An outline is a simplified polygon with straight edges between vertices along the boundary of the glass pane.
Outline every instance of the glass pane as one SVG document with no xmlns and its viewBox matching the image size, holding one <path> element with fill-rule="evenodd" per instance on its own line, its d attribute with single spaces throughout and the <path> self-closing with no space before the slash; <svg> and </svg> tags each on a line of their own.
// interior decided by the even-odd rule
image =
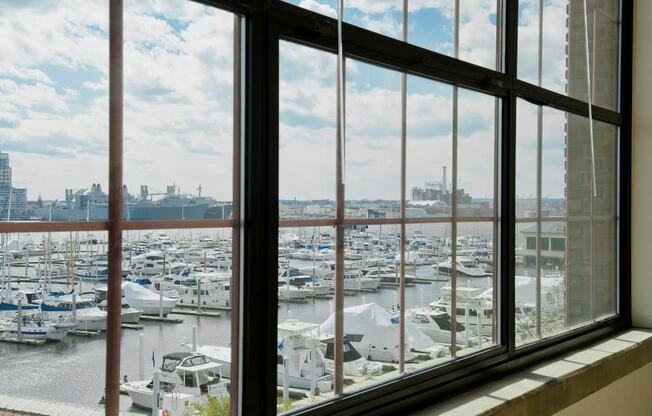
<svg viewBox="0 0 652 416">
<path fill-rule="evenodd" d="M 519 5 L 519 33 L 518 66 L 519 78 L 538 85 L 539 75 L 543 87 L 583 100 L 587 100 L 587 82 L 584 5 L 582 1 L 564 1 L 550 2 L 542 0 L 520 0 Z M 587 15 L 589 40 L 590 74 L 592 81 L 592 95 L 593 103 L 613 110 L 617 109 L 618 42 L 619 22 L 619 0 L 587 0 L 588 11 Z M 542 32 L 542 49 L 538 48 L 540 32 Z M 538 65 L 541 60 L 541 73 L 539 74 Z"/>
<path fill-rule="evenodd" d="M 458 355 L 475 352 L 481 349 L 494 345 L 498 342 L 497 314 L 498 308 L 496 299 L 497 277 L 494 266 L 495 253 L 494 248 L 494 222 L 480 222 L 476 223 L 457 223 L 456 294 L 457 322 L 467 329 L 460 332 L 460 337 L 464 340 Z"/>
<path fill-rule="evenodd" d="M 345 244 L 348 248 L 345 252 L 344 293 L 351 295 L 344 298 L 344 334 L 350 339 L 344 343 L 345 377 L 353 380 L 352 384 L 345 383 L 343 390 L 347 393 L 366 388 L 385 380 L 399 376 L 398 367 L 401 352 L 399 336 L 399 294 L 396 282 L 400 258 L 400 228 L 397 224 L 383 226 L 350 226 L 345 234 Z M 366 365 L 362 365 L 359 359 L 357 364 L 347 362 L 346 352 L 357 351 Z M 334 329 L 334 314 L 322 324 L 322 332 L 332 334 Z M 410 340 L 410 334 L 407 334 L 406 344 L 411 345 L 432 342 L 426 337 L 421 337 Z M 379 269 L 386 274 L 378 274 Z M 406 262 L 413 262 L 409 257 Z M 412 358 L 410 353 L 406 358 Z"/>
<path fill-rule="evenodd" d="M 536 248 L 537 240 L 537 227 L 536 223 L 516 223 L 515 248 L 516 248 L 515 257 L 516 265 L 515 288 L 515 314 L 516 344 L 518 345 L 533 341 L 538 338 L 537 327 L 537 273 L 536 269 L 537 259 L 537 252 Z"/>
<path fill-rule="evenodd" d="M 499 59 L 496 54 L 497 21 L 497 5 L 503 0 L 466 0 L 460 2 L 459 42 L 460 40 L 459 59 L 493 69 L 498 68 Z M 454 57 L 455 17 L 455 0 L 425 0 L 416 2 L 408 2 L 408 41 L 412 44 Z M 403 0 L 378 0 L 374 1 L 358 0 L 344 0 L 344 21 L 374 32 L 397 39 L 403 39 Z M 337 0 L 284 0 L 290 3 L 330 17 L 337 18 Z"/>
<path fill-rule="evenodd" d="M 128 411 L 152 407 L 151 382 L 155 369 L 168 370 L 162 373 L 162 410 L 167 409 L 173 414 L 187 414 L 194 410 L 187 401 L 177 399 L 180 392 L 206 397 L 207 394 L 217 399 L 216 405 L 228 410 L 231 369 L 231 331 L 232 235 L 231 228 L 221 229 L 189 229 L 134 231 L 123 231 L 123 273 L 126 277 L 122 285 L 123 301 L 121 312 L 123 327 L 121 338 L 121 373 L 127 395 L 121 395 L 121 409 Z M 175 374 L 181 378 L 175 384 L 165 384 L 174 380 Z M 191 370 L 196 364 L 204 364 L 201 370 Z M 195 330 L 198 342 L 195 346 Z"/>
<path fill-rule="evenodd" d="M 517 105 L 517 117 L 516 132 L 517 136 L 516 145 L 516 175 L 515 179 L 516 193 L 516 218 L 536 218 L 537 214 L 537 180 L 538 146 L 537 130 L 538 126 L 538 107 L 523 100 L 518 100 Z"/>
<path fill-rule="evenodd" d="M 79 405 L 93 412 L 104 393 L 105 355 L 106 351 L 105 336 L 107 314 L 96 301 L 99 288 L 106 287 L 107 269 L 107 232 L 87 232 L 27 233 L 0 235 L 0 248 L 3 254 L 1 279 L 2 309 L 0 313 L 0 329 L 4 337 L 23 340 L 21 343 L 0 342 L 0 389 L 3 395 Z"/>
<path fill-rule="evenodd" d="M 279 202 L 280 218 L 335 218 L 336 118 L 336 55 L 282 41 L 279 45 L 280 94 L 279 103 Z"/>
<path fill-rule="evenodd" d="M 84 3 L 83 14 L 75 1 L 3 2 L 0 6 L 0 18 L 5 24 L 2 28 L 2 57 L 0 61 L 0 134 L 3 138 L 0 156 L 0 220 L 66 221 L 71 220 L 106 219 L 108 170 L 108 1 L 93 0 Z M 87 202 L 96 197 L 102 207 L 89 211 Z"/>
<path fill-rule="evenodd" d="M 407 198 L 406 217 L 419 217 L 450 216 L 452 165 L 452 86 L 412 76 L 408 76 L 407 85 L 407 122 L 406 153 L 406 178 Z"/>
<path fill-rule="evenodd" d="M 495 168 L 496 143 L 498 131 L 496 127 L 496 98 L 487 95 L 460 89 L 458 105 L 458 178 L 457 190 L 458 216 L 493 216 L 494 212 Z"/>
<path fill-rule="evenodd" d="M 125 57 L 124 78 L 124 153 L 125 203 L 124 218 L 131 220 L 193 220 L 209 218 L 229 218 L 231 210 L 233 167 L 233 92 L 234 16 L 218 9 L 191 2 L 177 0 L 158 5 L 131 0 L 125 2 L 124 31 L 124 53 Z"/>
<path fill-rule="evenodd" d="M 347 60 L 346 108 L 345 169 L 346 216 L 359 218 L 400 217 L 401 161 L 401 77 L 399 73 L 357 61 Z"/>
<path fill-rule="evenodd" d="M 279 413 L 312 405 L 334 397 L 332 392 L 333 374 L 333 342 L 321 330 L 320 326 L 329 318 L 334 306 L 333 294 L 334 288 L 335 256 L 334 252 L 335 240 L 335 232 L 333 227 L 279 228 L 278 279 L 278 297 L 277 390 L 278 394 L 277 409 Z"/>
<path fill-rule="evenodd" d="M 521 223 L 517 234 L 517 313 L 526 316 L 527 312 L 519 310 L 519 305 L 527 305 L 534 295 L 534 320 L 517 316 L 517 338 L 522 342 L 537 336 L 548 337 L 580 325 L 616 314 L 616 257 L 617 139 L 616 126 L 594 121 L 594 144 L 592 149 L 588 118 L 543 107 L 541 171 L 542 179 L 542 220 L 538 234 L 536 223 Z M 519 104 L 519 122 L 530 113 L 538 111 L 537 106 Z M 516 162 L 527 164 L 528 153 L 519 152 Z M 540 327 L 537 327 L 536 312 L 539 304 L 541 309 Z M 537 298 L 537 278 L 540 278 L 540 298 Z M 540 245 L 540 256 L 537 261 L 537 245 Z M 520 132 L 537 129 L 524 127 Z M 559 222 L 549 217 L 563 217 Z"/>
</svg>

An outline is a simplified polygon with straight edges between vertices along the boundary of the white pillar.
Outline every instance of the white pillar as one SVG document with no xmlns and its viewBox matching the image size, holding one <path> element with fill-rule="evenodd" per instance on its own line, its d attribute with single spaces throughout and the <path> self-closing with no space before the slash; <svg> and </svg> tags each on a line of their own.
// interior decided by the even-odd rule
<svg viewBox="0 0 652 416">
<path fill-rule="evenodd" d="M 153 376 L 153 385 L 152 408 L 152 416 L 159 416 L 159 406 L 160 384 L 160 369 L 155 369 Z"/>
<path fill-rule="evenodd" d="M 465 319 L 464 323 L 465 327 L 465 348 L 468 349 L 469 345 L 469 335 L 470 331 L 469 324 L 469 311 L 468 304 L 464 304 L 465 312 Z"/>
<path fill-rule="evenodd" d="M 283 379 L 283 400 L 285 401 L 289 400 L 289 366 L 288 359 L 285 355 L 283 361 L 284 368 Z"/>
<path fill-rule="evenodd" d="M 22 341 L 22 299 L 19 298 L 17 304 L 18 308 L 17 309 L 17 337 L 19 341 Z"/>
<path fill-rule="evenodd" d="M 200 312 L 201 310 L 201 278 L 198 278 L 197 281 L 197 311 Z"/>
<path fill-rule="evenodd" d="M 193 333 L 193 352 L 195 352 L 195 354 L 198 350 L 198 330 L 197 325 L 193 325 L 193 329 L 192 327 Z"/>
<path fill-rule="evenodd" d="M 145 378 L 144 364 L 145 358 L 144 332 L 140 332 L 139 338 L 140 344 L 140 348 L 139 349 L 140 353 L 139 368 L 139 380 L 144 380 Z"/>
</svg>

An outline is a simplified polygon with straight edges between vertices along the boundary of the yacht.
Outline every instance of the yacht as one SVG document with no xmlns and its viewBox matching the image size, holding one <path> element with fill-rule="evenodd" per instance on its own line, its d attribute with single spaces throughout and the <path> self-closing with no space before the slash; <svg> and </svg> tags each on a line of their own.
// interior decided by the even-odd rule
<svg viewBox="0 0 652 416">
<path fill-rule="evenodd" d="M 188 352 L 177 352 L 164 355 L 162 364 L 160 368 L 159 391 L 162 408 L 170 410 L 174 414 L 188 414 L 194 409 L 193 405 L 206 403 L 209 396 L 221 399 L 228 397 L 227 387 L 220 373 L 221 365 L 210 361 L 206 356 L 200 354 Z M 154 379 L 122 383 L 122 389 L 126 391 L 135 406 L 147 409 L 152 409 L 154 390 Z"/>
<path fill-rule="evenodd" d="M 332 375 L 327 373 L 320 344 L 319 331 L 319 325 L 295 320 L 288 320 L 278 325 L 277 360 L 277 385 L 283 386 L 287 377 L 288 387 L 313 391 L 318 385 L 320 391 L 329 391 L 332 387 Z"/>
<path fill-rule="evenodd" d="M 22 337 L 26 339 L 30 339 L 52 341 L 59 341 L 65 337 L 72 328 L 73 330 L 74 325 L 70 325 L 66 322 L 57 323 L 46 320 L 38 313 L 33 310 L 28 312 L 21 312 L 20 319 L 20 332 Z M 17 313 L 14 313 L 13 317 L 9 318 L 0 319 L 0 332 L 7 336 L 18 337 L 18 328 L 19 318 Z"/>
<path fill-rule="evenodd" d="M 65 295 L 58 297 L 48 298 L 40 304 L 41 310 L 48 319 L 72 319 L 78 321 L 78 329 L 86 331 L 105 331 L 107 326 L 107 312 L 100 309 L 96 306 L 94 299 L 82 297 L 78 298 L 74 295 Z"/>
<path fill-rule="evenodd" d="M 450 345 L 452 341 L 452 320 L 450 315 L 444 311 L 425 308 L 418 308 L 414 309 L 406 310 L 407 319 L 417 328 L 423 333 L 439 344 Z M 464 345 L 467 335 L 465 326 L 458 320 L 456 323 L 456 336 L 455 340 L 457 345 Z M 468 334 L 470 339 L 472 334 Z"/>
<path fill-rule="evenodd" d="M 480 318 L 480 328 L 479 335 L 489 337 L 493 335 L 494 318 L 494 310 L 492 289 L 485 290 L 478 288 L 459 286 L 456 289 L 456 321 L 461 323 L 468 322 L 468 329 L 473 334 L 478 335 L 478 314 Z M 446 286 L 441 288 L 440 298 L 433 302 L 429 305 L 431 309 L 436 310 L 443 311 L 450 315 L 452 314 L 451 303 L 451 286 Z"/>
<path fill-rule="evenodd" d="M 127 304 L 136 309 L 141 311 L 145 315 L 158 315 L 162 313 L 163 316 L 167 316 L 176 305 L 177 301 L 168 297 L 156 293 L 136 283 L 130 282 L 123 282 L 122 287 L 124 293 L 124 297 Z"/>
<path fill-rule="evenodd" d="M 351 343 L 351 338 L 358 339 L 356 335 L 345 335 L 343 342 L 343 370 L 345 375 L 350 376 L 356 376 L 379 375 L 382 373 L 382 363 L 378 362 L 369 361 L 363 357 Z M 323 360 L 326 370 L 330 373 L 334 373 L 334 361 L 335 343 L 334 338 L 322 338 L 320 348 L 323 356 Z"/>
<path fill-rule="evenodd" d="M 493 274 L 475 266 L 475 262 L 471 263 L 460 258 L 457 259 L 456 266 L 456 273 L 458 277 L 480 278 L 492 276 Z M 451 258 L 447 258 L 445 261 L 436 263 L 433 266 L 439 274 L 450 275 L 452 271 L 452 263 Z"/>
<path fill-rule="evenodd" d="M 279 282 L 287 283 L 298 288 L 307 288 L 312 290 L 312 296 L 326 296 L 330 294 L 331 289 L 330 285 L 317 282 L 310 276 L 303 273 L 298 269 L 294 268 L 287 268 L 280 273 L 279 278 Z"/>
</svg>

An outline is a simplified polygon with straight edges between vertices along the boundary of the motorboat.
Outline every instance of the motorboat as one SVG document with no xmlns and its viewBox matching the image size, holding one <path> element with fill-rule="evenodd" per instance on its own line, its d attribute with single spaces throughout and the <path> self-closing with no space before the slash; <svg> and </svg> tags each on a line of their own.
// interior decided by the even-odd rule
<svg viewBox="0 0 652 416">
<path fill-rule="evenodd" d="M 383 367 L 381 363 L 367 360 L 353 345 L 351 340 L 358 340 L 360 336 L 347 334 L 343 339 L 343 369 L 344 375 L 351 376 L 362 376 L 381 375 Z M 335 351 L 335 338 L 327 336 L 321 339 L 320 348 L 322 352 L 323 360 L 326 370 L 330 373 L 334 373 Z"/>
<path fill-rule="evenodd" d="M 19 336 L 19 329 L 21 338 L 30 339 L 52 341 L 61 341 L 75 325 L 65 321 L 58 322 L 52 322 L 44 319 L 37 309 L 33 307 L 23 311 L 23 305 L 20 306 L 20 315 L 18 312 L 19 306 L 14 304 L 4 303 L 0 303 L 0 311 L 3 312 L 11 311 L 12 315 L 8 317 L 0 318 L 0 333 L 15 338 Z"/>
<path fill-rule="evenodd" d="M 279 276 L 279 282 L 288 283 L 292 286 L 299 288 L 305 288 L 313 290 L 311 296 L 326 296 L 330 294 L 331 290 L 330 285 L 321 282 L 315 281 L 313 277 L 301 272 L 299 269 L 293 268 L 290 268 L 283 270 Z"/>
<path fill-rule="evenodd" d="M 467 327 L 471 334 L 478 335 L 478 320 L 480 327 L 479 335 L 489 337 L 493 336 L 494 318 L 494 306 L 492 301 L 493 297 L 493 289 L 489 289 L 485 290 L 478 288 L 462 286 L 456 287 L 456 321 L 460 323 L 468 323 Z M 451 299 L 451 286 L 446 286 L 441 288 L 440 298 L 429 304 L 431 309 L 445 312 L 449 315 L 452 315 Z"/>
<path fill-rule="evenodd" d="M 320 342 L 319 325 L 313 323 L 303 322 L 296 320 L 288 320 L 278 325 L 277 360 L 277 385 L 284 386 L 287 381 L 287 387 L 314 391 L 318 385 L 320 391 L 329 391 L 332 387 L 332 375 L 327 373 L 326 365 L 323 359 L 323 354 L 320 348 Z"/>
<path fill-rule="evenodd" d="M 71 319 L 78 322 L 77 328 L 86 331 L 105 331 L 107 326 L 107 312 L 102 310 L 97 307 L 93 298 L 87 298 L 81 297 L 77 298 L 76 294 L 66 295 L 54 298 L 48 298 L 39 305 L 46 318 L 51 320 L 62 319 Z"/>
<path fill-rule="evenodd" d="M 370 360 L 395 363 L 400 361 L 399 317 L 375 303 L 368 303 L 344 308 L 344 332 L 351 335 L 351 343 L 363 356 Z M 405 322 L 405 360 L 409 361 L 414 358 L 411 350 L 428 351 L 436 345 L 432 340 L 409 321 Z M 331 314 L 327 320 L 320 326 L 321 334 L 334 334 L 335 328 L 335 314 Z"/>
<path fill-rule="evenodd" d="M 221 365 L 210 361 L 206 356 L 197 353 L 187 352 L 177 352 L 164 355 L 159 375 L 159 391 L 161 408 L 170 410 L 174 414 L 186 414 L 193 409 L 193 405 L 206 403 L 209 396 L 221 399 L 228 397 L 227 386 L 220 373 Z M 135 406 L 146 409 L 152 409 L 154 394 L 154 377 L 147 380 L 122 383 L 121 387 L 129 396 Z"/>
<path fill-rule="evenodd" d="M 444 311 L 425 308 L 418 308 L 414 309 L 406 310 L 406 319 L 410 322 L 423 333 L 439 344 L 448 345 L 452 344 L 452 319 L 450 315 Z M 467 334 L 465 326 L 459 321 L 456 321 L 456 328 L 455 343 L 458 345 L 464 345 L 467 339 L 471 346 L 475 344 L 474 338 L 470 338 L 473 334 Z"/>
<path fill-rule="evenodd" d="M 124 298 L 127 304 L 136 309 L 141 311 L 145 315 L 160 315 L 167 316 L 176 305 L 177 301 L 168 297 L 156 293 L 136 283 L 130 282 L 122 282 L 122 289 L 124 293 Z"/>
<path fill-rule="evenodd" d="M 123 299 L 121 306 L 121 323 L 128 324 L 137 324 L 140 320 L 142 313 L 140 310 L 133 308 Z M 95 290 L 96 296 L 95 300 L 96 300 L 98 308 L 104 311 L 108 311 L 107 296 L 107 288 L 96 288 Z"/>
<path fill-rule="evenodd" d="M 463 261 L 458 258 L 456 265 L 456 274 L 458 277 L 479 278 L 487 277 L 492 276 L 492 274 L 478 267 L 472 266 L 468 263 Z M 441 262 L 437 262 L 433 266 L 439 274 L 450 275 L 452 272 L 452 262 L 450 257 L 445 260 Z"/>
</svg>

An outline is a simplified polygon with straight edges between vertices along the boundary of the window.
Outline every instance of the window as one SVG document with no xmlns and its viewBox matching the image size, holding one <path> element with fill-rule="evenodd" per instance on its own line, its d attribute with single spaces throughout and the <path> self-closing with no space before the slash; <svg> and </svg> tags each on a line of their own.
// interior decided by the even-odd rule
<svg viewBox="0 0 652 416">
<path fill-rule="evenodd" d="M 0 328 L 44 294 L 49 316 L 64 320 L 92 312 L 105 317 L 106 332 L 58 344 L 55 356 L 42 349 L 20 369 L 25 349 L 0 342 L 0 390 L 19 397 L 27 387 L 62 379 L 61 366 L 42 366 L 61 357 L 90 371 L 72 376 L 74 389 L 28 389 L 35 398 L 95 406 L 103 394 L 108 415 L 129 409 L 134 401 L 119 394 L 119 381 L 148 380 L 155 367 L 187 379 L 198 394 L 216 394 L 232 414 L 359 414 L 393 405 L 397 410 L 416 388 L 434 395 L 452 394 L 448 381 L 564 351 L 629 323 L 627 225 L 631 3 L 616 1 L 94 0 L 81 9 L 75 1 L 5 2 L 0 6 Z M 173 397 L 174 382 L 161 380 L 165 397 Z M 182 362 L 201 363 L 191 373 L 180 368 Z M 81 331 L 95 334 L 91 319 Z"/>
</svg>

